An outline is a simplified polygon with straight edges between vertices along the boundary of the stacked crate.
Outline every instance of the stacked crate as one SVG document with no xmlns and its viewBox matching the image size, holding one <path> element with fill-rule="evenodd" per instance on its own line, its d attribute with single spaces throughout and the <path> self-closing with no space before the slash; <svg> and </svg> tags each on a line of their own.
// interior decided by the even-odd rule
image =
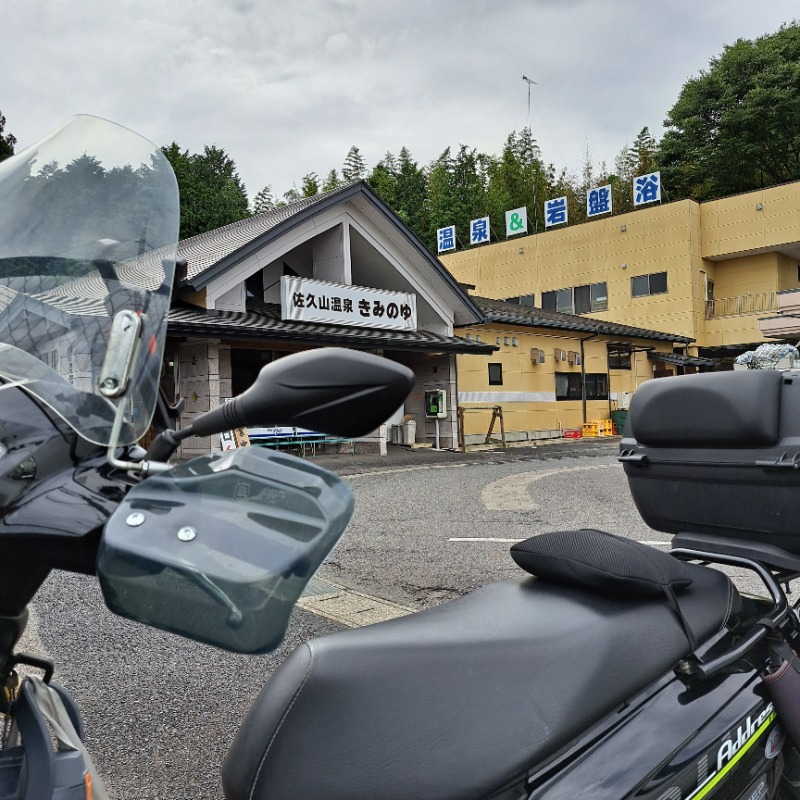
<svg viewBox="0 0 800 800">
<path fill-rule="evenodd" d="M 614 423 L 609 419 L 590 421 L 582 425 L 582 433 L 583 437 L 595 437 L 612 436 L 616 434 L 616 429 Z"/>
</svg>

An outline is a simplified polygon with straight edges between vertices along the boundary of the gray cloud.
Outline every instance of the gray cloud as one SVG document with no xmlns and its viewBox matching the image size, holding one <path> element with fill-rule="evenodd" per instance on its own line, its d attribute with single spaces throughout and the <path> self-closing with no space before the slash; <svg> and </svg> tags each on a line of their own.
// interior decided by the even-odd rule
<svg viewBox="0 0 800 800">
<path fill-rule="evenodd" d="M 127 125 L 162 145 L 174 141 L 195 152 L 207 143 L 223 147 L 235 160 L 252 197 L 265 183 L 281 194 L 311 170 L 322 176 L 341 164 L 351 144 L 356 144 L 371 164 L 406 145 L 422 164 L 462 142 L 488 152 L 499 152 L 507 134 L 527 125 L 527 90 L 521 74 L 534 78 L 532 125 L 546 160 L 577 172 L 587 143 L 596 162 L 608 161 L 647 124 L 656 135 L 685 80 L 706 66 L 726 43 L 772 31 L 795 14 L 793 1 L 781 0 L 757 6 L 743 0 L 707 4 L 678 0 L 668 4 L 641 3 L 634 0 L 485 0 L 385 3 L 363 0 L 303 0 L 282 4 L 252 0 L 172 0 L 124 0 L 115 4 L 94 0 L 13 0 L 0 33 L 0 68 L 4 77 L 0 108 L 21 145 L 40 137 L 73 113 L 92 112 Z"/>
</svg>

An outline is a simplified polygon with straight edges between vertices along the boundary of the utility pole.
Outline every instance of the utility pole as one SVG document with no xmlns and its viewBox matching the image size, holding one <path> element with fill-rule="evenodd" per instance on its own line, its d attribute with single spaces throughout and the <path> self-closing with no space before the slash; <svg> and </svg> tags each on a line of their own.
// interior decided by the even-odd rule
<svg viewBox="0 0 800 800">
<path fill-rule="evenodd" d="M 531 117 L 531 86 L 539 84 L 523 74 L 522 79 L 527 83 L 528 95 L 528 130 L 531 143 L 531 174 L 534 209 L 534 232 L 538 234 L 538 206 L 536 194 L 536 184 L 533 159 Z"/>
</svg>

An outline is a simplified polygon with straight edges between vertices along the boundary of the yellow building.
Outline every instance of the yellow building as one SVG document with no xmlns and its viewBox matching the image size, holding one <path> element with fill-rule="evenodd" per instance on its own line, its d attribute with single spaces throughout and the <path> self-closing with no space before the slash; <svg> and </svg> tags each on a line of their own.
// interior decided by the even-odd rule
<svg viewBox="0 0 800 800">
<path fill-rule="evenodd" d="M 475 286 L 477 295 L 495 299 L 521 298 L 521 302 L 555 311 L 583 314 L 599 319 L 694 338 L 692 353 L 714 358 L 731 356 L 765 341 L 757 320 L 778 310 L 777 292 L 800 288 L 800 182 L 793 183 L 703 203 L 687 200 L 651 206 L 628 213 L 461 251 L 440 259 L 458 280 Z"/>
<path fill-rule="evenodd" d="M 560 434 L 560 430 L 579 427 L 588 420 L 608 418 L 614 407 L 625 407 L 630 394 L 646 379 L 725 364 L 785 329 L 777 323 L 761 332 L 758 319 L 776 314 L 780 300 L 800 287 L 800 186 L 798 182 L 703 203 L 686 200 L 647 207 L 628 213 L 473 248 L 440 258 L 458 281 L 474 287 L 475 299 L 490 322 L 464 331 L 468 336 L 501 347 L 493 357 L 458 356 L 459 405 L 477 410 L 464 415 L 465 433 L 475 441 L 487 431 L 491 413 L 484 406 L 503 405 L 506 429 L 526 439 Z M 553 323 L 560 316 L 562 328 Z"/>
<path fill-rule="evenodd" d="M 494 420 L 493 439 L 499 436 L 499 422 L 493 409 L 502 409 L 504 427 L 510 440 L 527 440 L 560 437 L 565 429 L 582 429 L 584 424 L 596 420 L 610 420 L 614 411 L 627 409 L 631 395 L 642 382 L 657 376 L 713 367 L 713 361 L 684 354 L 691 338 L 576 315 L 559 313 L 480 297 L 472 297 L 486 318 L 486 322 L 461 329 L 460 334 L 469 340 L 498 347 L 492 355 L 458 356 L 458 400 L 466 444 L 484 441 Z"/>
</svg>

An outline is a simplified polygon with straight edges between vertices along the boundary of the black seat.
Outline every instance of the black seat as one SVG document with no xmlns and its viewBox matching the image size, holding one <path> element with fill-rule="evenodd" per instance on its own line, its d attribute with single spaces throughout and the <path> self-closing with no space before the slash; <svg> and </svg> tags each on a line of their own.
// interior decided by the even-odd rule
<svg viewBox="0 0 800 800">
<path fill-rule="evenodd" d="M 693 580 L 677 597 L 681 619 L 665 597 L 629 598 L 563 586 L 535 578 L 491 584 L 457 601 L 390 622 L 328 636 L 300 645 L 274 674 L 253 705 L 229 751 L 223 767 L 223 784 L 227 800 L 320 800 L 408 800 L 454 800 L 485 797 L 542 761 L 666 672 L 691 651 L 687 635 L 702 643 L 726 625 L 737 596 L 726 575 L 703 567 L 687 565 Z"/>
</svg>

